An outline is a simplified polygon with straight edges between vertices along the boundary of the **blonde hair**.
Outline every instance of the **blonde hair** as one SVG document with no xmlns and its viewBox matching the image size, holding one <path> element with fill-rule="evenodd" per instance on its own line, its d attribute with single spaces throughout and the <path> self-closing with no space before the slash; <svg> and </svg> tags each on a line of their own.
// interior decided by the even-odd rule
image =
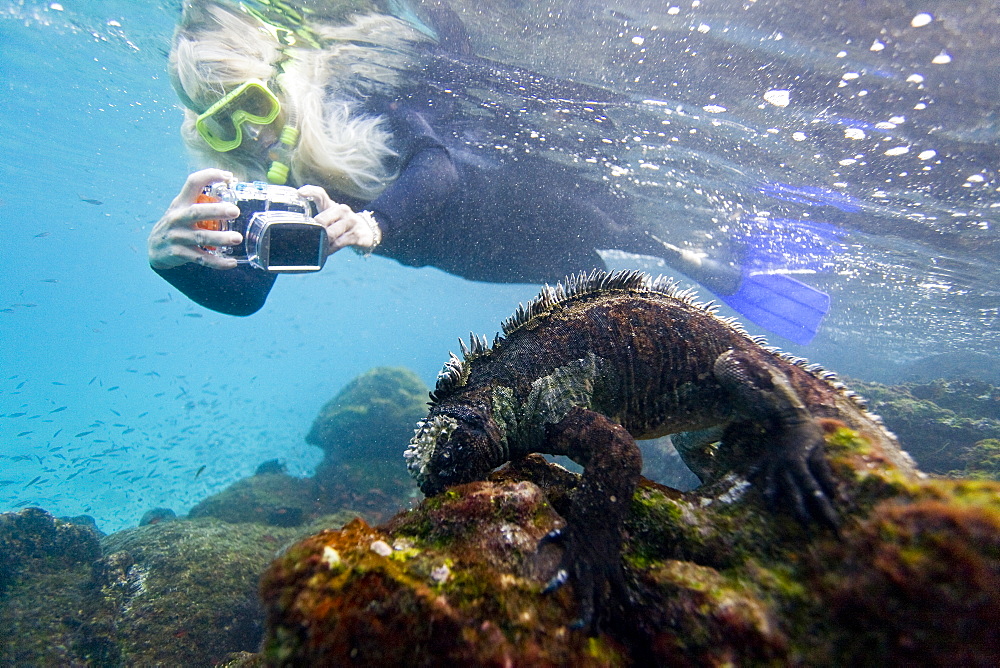
<svg viewBox="0 0 1000 668">
<path fill-rule="evenodd" d="M 231 89 L 253 78 L 267 82 L 283 102 L 283 109 L 292 108 L 301 137 L 291 156 L 292 179 L 299 184 L 318 184 L 335 193 L 365 200 L 374 199 L 395 176 L 386 164 L 395 154 L 390 145 L 391 135 L 383 117 L 364 111 L 364 98 L 376 93 L 389 93 L 403 82 L 406 71 L 415 65 L 416 43 L 428 39 L 409 24 L 391 16 L 375 13 L 355 14 L 336 24 L 317 23 L 309 26 L 322 47 L 281 45 L 274 31 L 253 16 L 213 1 L 196 0 L 185 3 L 184 17 L 174 37 L 169 66 L 174 86 L 187 107 L 181 133 L 189 149 L 206 163 L 233 171 L 239 179 L 262 179 L 269 165 L 239 149 L 224 153 L 214 152 L 194 129 L 197 116 Z M 278 118 L 279 127 L 288 119 Z"/>
</svg>

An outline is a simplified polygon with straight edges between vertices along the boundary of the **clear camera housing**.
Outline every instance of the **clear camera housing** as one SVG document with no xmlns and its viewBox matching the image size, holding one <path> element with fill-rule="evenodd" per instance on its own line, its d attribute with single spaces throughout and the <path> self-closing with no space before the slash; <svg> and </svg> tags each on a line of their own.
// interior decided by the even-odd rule
<svg viewBox="0 0 1000 668">
<path fill-rule="evenodd" d="M 264 271 L 282 273 L 299 273 L 319 271 L 326 261 L 327 234 L 324 226 L 314 221 L 315 209 L 313 202 L 301 196 L 294 188 L 259 182 L 224 182 L 205 187 L 203 201 L 221 201 L 233 203 L 240 209 L 240 216 L 230 220 L 212 221 L 211 229 L 240 232 L 243 236 L 243 243 L 235 246 L 219 247 L 207 250 L 218 255 L 235 259 L 238 264 L 247 264 Z"/>
</svg>

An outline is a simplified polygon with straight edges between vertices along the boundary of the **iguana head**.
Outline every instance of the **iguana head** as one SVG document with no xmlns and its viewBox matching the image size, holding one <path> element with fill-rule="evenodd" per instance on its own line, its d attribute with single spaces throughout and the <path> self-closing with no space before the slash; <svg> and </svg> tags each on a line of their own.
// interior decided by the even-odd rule
<svg viewBox="0 0 1000 668">
<path fill-rule="evenodd" d="M 489 472 L 505 460 L 501 455 L 501 449 L 499 431 L 485 407 L 449 401 L 446 405 L 435 405 L 426 419 L 419 422 L 414 436 L 404 454 L 408 469 L 423 493 L 428 496 L 443 492 L 448 486 L 484 479 Z"/>
</svg>

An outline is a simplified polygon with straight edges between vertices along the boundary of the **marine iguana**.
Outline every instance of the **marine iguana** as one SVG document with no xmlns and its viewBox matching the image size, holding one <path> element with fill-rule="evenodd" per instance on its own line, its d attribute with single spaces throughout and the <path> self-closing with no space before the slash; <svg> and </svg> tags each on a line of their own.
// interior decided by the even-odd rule
<svg viewBox="0 0 1000 668">
<path fill-rule="evenodd" d="M 696 303 L 692 291 L 680 290 L 673 281 L 636 272 L 592 272 L 549 288 L 507 320 L 491 346 L 473 334 L 469 348 L 460 340 L 465 359 L 452 355 L 438 378 L 427 418 L 421 421 L 405 454 L 409 471 L 425 495 L 433 495 L 452 485 L 484 479 L 494 468 L 532 453 L 564 454 L 585 467 L 572 496 L 565 527 L 545 538 L 565 545 L 560 565 L 547 590 L 571 580 L 580 606 L 580 624 L 590 624 L 611 595 L 627 595 L 621 561 L 622 525 L 641 470 L 641 455 L 634 440 L 722 426 L 723 440 L 750 441 L 762 454 L 757 475 L 771 504 L 787 504 L 800 519 L 836 527 L 836 486 L 825 457 L 823 433 L 817 418 L 836 418 L 872 439 L 895 444 L 892 436 L 832 374 L 763 346 L 763 340 L 750 337 L 734 319 L 719 318 L 711 305 Z"/>
</svg>

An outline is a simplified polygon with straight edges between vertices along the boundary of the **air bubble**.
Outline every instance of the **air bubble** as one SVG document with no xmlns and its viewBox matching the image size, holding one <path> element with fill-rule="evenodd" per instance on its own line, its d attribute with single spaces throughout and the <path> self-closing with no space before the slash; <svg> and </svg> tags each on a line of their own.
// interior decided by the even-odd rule
<svg viewBox="0 0 1000 668">
<path fill-rule="evenodd" d="M 788 90 L 776 89 L 772 89 L 763 94 L 763 99 L 774 106 L 783 107 L 789 106 L 790 98 L 790 93 Z"/>
</svg>

